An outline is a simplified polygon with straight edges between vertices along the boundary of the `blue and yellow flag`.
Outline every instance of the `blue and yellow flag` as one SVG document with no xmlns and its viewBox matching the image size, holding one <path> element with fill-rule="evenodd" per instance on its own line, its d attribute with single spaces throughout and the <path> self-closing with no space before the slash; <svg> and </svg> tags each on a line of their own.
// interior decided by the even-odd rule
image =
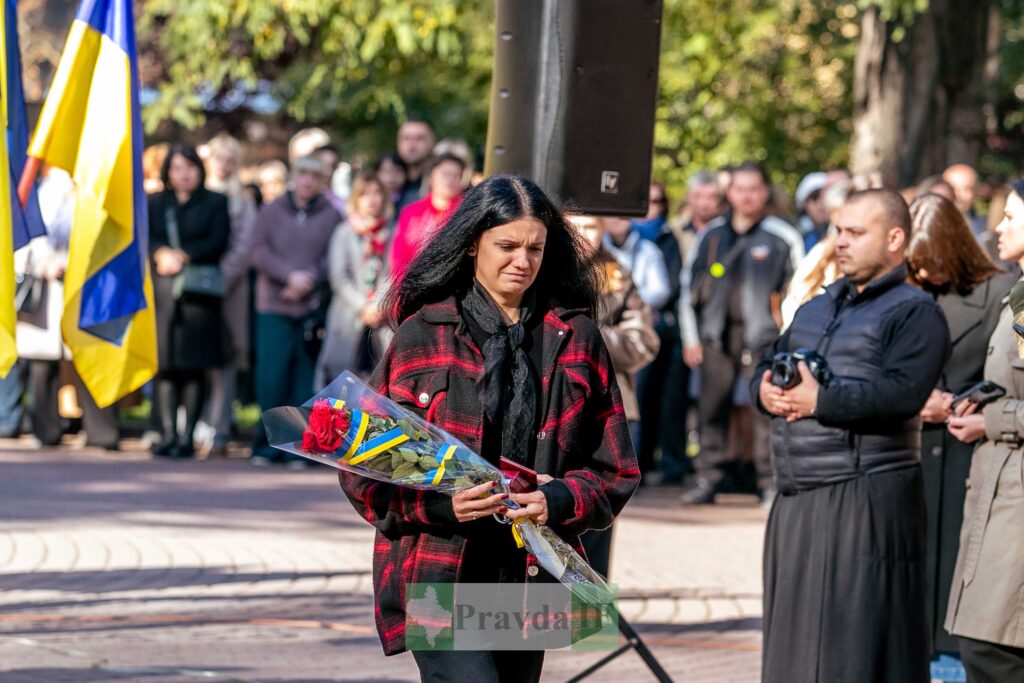
<svg viewBox="0 0 1024 683">
<path fill-rule="evenodd" d="M 14 308 L 15 283 L 13 265 L 13 251 L 25 245 L 31 238 L 45 234 L 34 187 L 24 207 L 17 199 L 17 184 L 25 165 L 28 139 L 17 28 L 16 0 L 4 0 L 4 7 L 0 15 L 0 122 L 6 134 L 0 137 L 0 193 L 0 377 L 6 376 L 17 357 L 15 342 L 16 314 Z"/>
<path fill-rule="evenodd" d="M 76 185 L 76 205 L 71 232 L 65 282 L 65 309 L 61 330 L 82 380 L 98 404 L 105 407 L 149 380 L 156 372 L 158 363 L 152 288 L 148 262 L 148 224 L 141 169 L 142 135 L 138 90 L 137 56 L 131 0 L 82 0 L 29 149 L 29 155 L 69 171 Z"/>
<path fill-rule="evenodd" d="M 5 108 L 7 139 L 11 180 L 11 192 L 16 194 L 18 182 L 26 166 L 29 135 L 22 80 L 22 69 L 18 36 L 16 0 L 5 0 L 2 29 L 0 36 L 2 43 L 2 98 Z M 24 205 L 12 199 L 13 247 L 16 250 L 28 243 L 31 239 L 46 234 L 40 211 L 34 183 Z"/>
</svg>

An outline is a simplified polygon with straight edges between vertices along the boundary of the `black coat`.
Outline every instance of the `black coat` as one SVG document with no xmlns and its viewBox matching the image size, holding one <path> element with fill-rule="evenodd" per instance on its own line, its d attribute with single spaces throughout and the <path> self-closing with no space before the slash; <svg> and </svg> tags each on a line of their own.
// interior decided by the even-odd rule
<svg viewBox="0 0 1024 683">
<path fill-rule="evenodd" d="M 153 278 L 160 371 L 202 369 L 220 366 L 224 363 L 222 301 L 175 300 L 173 296 L 173 278 L 155 275 L 155 266 Z M 229 244 L 230 224 L 227 196 L 201 188 L 183 204 L 179 205 L 173 192 L 167 191 L 149 197 L 150 253 L 170 245 L 166 217 L 168 208 L 175 210 L 181 248 L 188 254 L 191 264 L 218 264 Z"/>
<path fill-rule="evenodd" d="M 946 632 L 943 626 L 959 545 L 966 489 L 974 444 L 965 444 L 952 437 L 943 425 L 925 425 L 921 440 L 927 519 L 927 566 L 929 582 L 928 604 L 935 650 L 957 652 L 958 640 Z M 1018 278 L 1014 273 L 996 275 L 965 296 L 953 293 L 939 295 L 936 300 L 946 317 L 951 333 L 952 353 L 938 386 L 939 390 L 959 393 L 982 380 L 989 341 L 1004 306 L 1004 299 Z"/>
</svg>

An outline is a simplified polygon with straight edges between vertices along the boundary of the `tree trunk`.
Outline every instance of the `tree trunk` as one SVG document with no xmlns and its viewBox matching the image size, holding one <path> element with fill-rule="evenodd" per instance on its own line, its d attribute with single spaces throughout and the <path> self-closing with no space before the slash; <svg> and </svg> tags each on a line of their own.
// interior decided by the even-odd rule
<svg viewBox="0 0 1024 683">
<path fill-rule="evenodd" d="M 854 77 L 854 131 L 851 152 L 851 167 L 854 172 L 880 171 L 888 181 L 904 188 L 957 162 L 976 164 L 986 135 L 986 116 L 991 116 L 993 87 L 999 69 L 993 53 L 998 53 L 997 25 L 999 12 L 993 0 L 931 0 L 926 11 L 916 16 L 899 41 L 892 38 L 902 30 L 900 23 L 883 21 L 876 6 L 864 11 Z"/>
</svg>

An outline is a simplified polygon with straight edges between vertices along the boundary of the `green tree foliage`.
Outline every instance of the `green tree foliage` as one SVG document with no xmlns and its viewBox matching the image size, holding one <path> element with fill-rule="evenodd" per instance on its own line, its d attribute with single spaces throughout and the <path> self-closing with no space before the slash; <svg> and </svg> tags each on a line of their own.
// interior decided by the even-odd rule
<svg viewBox="0 0 1024 683">
<path fill-rule="evenodd" d="M 168 120 L 189 128 L 200 124 L 217 109 L 210 104 L 232 102 L 264 90 L 283 103 L 286 115 L 299 122 L 323 124 L 344 134 L 346 147 L 371 151 L 393 146 L 396 123 L 412 112 L 429 116 L 442 134 L 458 132 L 477 141 L 485 137 L 490 67 L 492 3 L 481 0 L 347 0 L 338 3 L 319 0 L 205 0 L 201 2 L 150 0 L 142 4 L 139 37 L 146 61 L 152 65 L 150 81 L 160 90 L 159 100 L 146 108 L 145 117 L 149 131 Z"/>
<path fill-rule="evenodd" d="M 992 115 L 988 125 L 986 147 L 979 164 L 982 174 L 1003 178 L 1018 178 L 1024 170 L 1021 162 L 1024 157 L 1024 0 L 1004 0 L 1000 30 L 1002 37 L 1000 56 L 1002 62 Z"/>
<path fill-rule="evenodd" d="M 492 0 L 347 0 L 341 4 L 312 0 L 211 0 L 187 4 L 174 0 L 150 0 L 144 4 L 141 32 L 157 39 L 149 42 L 151 59 L 162 66 L 158 82 L 161 98 L 145 111 L 150 129 L 169 118 L 189 128 L 202 122 L 208 97 L 233 95 L 268 84 L 297 121 L 321 123 L 343 132 L 349 144 L 367 151 L 391 146 L 396 125 L 410 110 L 429 116 L 442 134 L 461 134 L 479 149 L 486 131 L 493 18 Z M 666 0 L 662 40 L 661 91 L 657 117 L 655 174 L 680 191 L 688 175 L 698 168 L 736 162 L 751 157 L 763 159 L 791 187 L 805 171 L 844 165 L 849 128 L 851 64 L 856 47 L 856 4 L 837 0 L 732 0 L 728 8 L 701 0 Z"/>
<path fill-rule="evenodd" d="M 162 96 L 144 111 L 150 131 L 169 120 L 190 128 L 237 105 L 239 93 L 267 90 L 284 105 L 283 115 L 299 123 L 323 125 L 340 134 L 348 153 L 372 154 L 393 146 L 397 124 L 411 111 L 430 118 L 442 136 L 457 134 L 482 150 L 486 132 L 493 34 L 493 0 L 203 0 L 146 0 L 141 3 L 140 43 L 144 52 L 144 77 Z M 802 175 L 815 169 L 843 167 L 848 163 L 853 97 L 852 75 L 863 8 L 877 5 L 887 20 L 908 25 L 928 6 L 928 0 L 730 0 L 716 4 L 702 0 L 665 0 L 654 159 L 655 177 L 664 180 L 675 198 L 682 194 L 690 173 L 752 158 L 764 160 L 776 179 L 792 190 Z M 989 133 L 993 144 L 1009 151 L 1024 149 L 1020 103 L 1024 98 L 1021 0 L 1003 0 L 1007 23 L 1002 83 L 997 103 L 998 127 Z"/>
<path fill-rule="evenodd" d="M 727 8 L 700 0 L 667 0 L 665 4 L 660 73 L 661 91 L 657 113 L 655 175 L 665 180 L 677 197 L 690 174 L 700 168 L 713 168 L 751 158 L 764 161 L 776 180 L 794 188 L 800 177 L 811 170 L 842 167 L 847 161 L 852 91 L 851 76 L 858 32 L 857 8 L 854 2 L 790 0 L 732 0 Z"/>
</svg>

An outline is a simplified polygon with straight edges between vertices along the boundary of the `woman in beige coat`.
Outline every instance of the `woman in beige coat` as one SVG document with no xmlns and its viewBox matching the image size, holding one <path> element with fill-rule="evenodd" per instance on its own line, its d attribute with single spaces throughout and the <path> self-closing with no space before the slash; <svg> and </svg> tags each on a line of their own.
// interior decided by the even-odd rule
<svg viewBox="0 0 1024 683">
<path fill-rule="evenodd" d="M 1014 331 L 1013 313 L 1009 306 L 1005 307 L 989 344 L 984 376 L 1006 389 L 1006 396 L 983 407 L 979 412 L 974 404 L 961 405 L 956 416 L 949 418 L 949 430 L 956 438 L 968 443 L 978 442 L 971 465 L 959 552 L 947 611 L 946 630 L 959 637 L 961 654 L 970 683 L 1024 681 L 1024 364 L 1021 338 Z M 997 228 L 1000 259 L 1024 262 L 1024 181 L 1016 183 L 1007 204 L 1005 217 Z"/>
</svg>

